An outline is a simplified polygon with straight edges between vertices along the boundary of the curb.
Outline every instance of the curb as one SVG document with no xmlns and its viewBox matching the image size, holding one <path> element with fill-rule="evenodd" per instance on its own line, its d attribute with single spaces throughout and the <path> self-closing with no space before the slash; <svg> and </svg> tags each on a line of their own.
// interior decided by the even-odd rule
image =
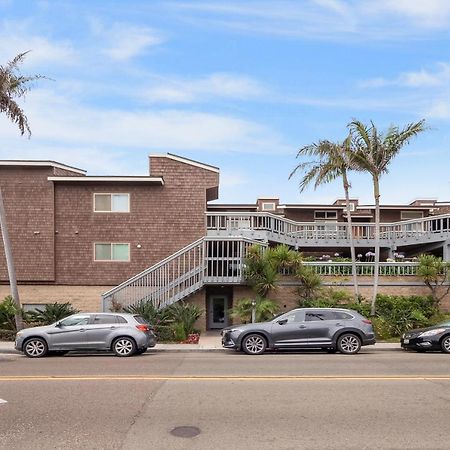
<svg viewBox="0 0 450 450">
<path fill-rule="evenodd" d="M 153 348 L 149 349 L 145 352 L 153 354 L 166 352 L 169 353 L 198 353 L 205 352 L 220 353 L 224 353 L 228 352 L 231 353 L 230 349 L 220 348 L 160 348 Z M 367 349 L 371 353 L 375 352 L 398 351 L 402 351 L 402 348 L 399 346 L 372 348 L 368 346 L 362 349 L 364 354 Z M 10 349 L 5 348 L 3 349 L 0 348 L 0 354 L 9 354 L 22 355 L 22 353 L 12 348 Z"/>
</svg>

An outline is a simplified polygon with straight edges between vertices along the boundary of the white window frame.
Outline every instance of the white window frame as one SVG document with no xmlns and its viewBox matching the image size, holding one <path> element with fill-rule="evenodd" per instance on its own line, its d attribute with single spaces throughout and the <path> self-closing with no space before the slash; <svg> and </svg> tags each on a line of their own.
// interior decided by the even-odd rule
<svg viewBox="0 0 450 450">
<path fill-rule="evenodd" d="M 106 193 L 100 192 L 93 194 L 93 211 L 96 213 L 105 213 L 110 214 L 112 213 L 125 214 L 130 212 L 130 194 L 128 193 L 112 192 L 114 193 L 104 192 Z M 96 208 L 96 204 L 95 200 L 97 195 L 109 195 L 111 198 L 111 207 L 112 209 L 113 201 L 112 197 L 115 195 L 122 195 L 120 196 L 126 195 L 128 198 L 127 207 L 128 205 L 127 211 L 112 211 L 114 210 L 106 211 L 97 211 Z"/>
<path fill-rule="evenodd" d="M 275 202 L 262 202 L 261 207 L 262 211 L 274 211 L 276 210 L 276 206 Z"/>
<path fill-rule="evenodd" d="M 130 243 L 124 242 L 94 242 L 93 247 L 93 258 L 94 262 L 105 262 L 122 263 L 126 263 L 131 261 L 131 247 Z M 127 245 L 128 247 L 128 259 L 126 260 L 118 260 L 112 259 L 113 251 L 112 247 L 114 244 L 123 245 Z M 110 245 L 111 247 L 111 259 L 96 259 L 96 245 Z"/>
<path fill-rule="evenodd" d="M 333 221 L 337 221 L 338 215 L 336 210 L 330 210 L 332 211 L 326 210 L 315 210 L 314 213 L 314 217 L 315 221 L 326 221 L 328 220 Z M 317 213 L 324 213 L 325 217 L 321 218 L 317 217 Z M 327 216 L 331 213 L 335 214 L 334 215 L 333 217 L 329 217 Z"/>
<path fill-rule="evenodd" d="M 354 212 L 355 210 L 355 203 L 350 202 L 349 204 L 349 208 L 351 212 Z M 347 206 L 344 207 L 347 209 Z"/>
</svg>

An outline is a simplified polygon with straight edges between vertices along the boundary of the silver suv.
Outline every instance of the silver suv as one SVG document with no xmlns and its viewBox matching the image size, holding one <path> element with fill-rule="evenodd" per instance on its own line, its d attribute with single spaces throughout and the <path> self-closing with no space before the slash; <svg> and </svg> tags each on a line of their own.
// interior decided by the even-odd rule
<svg viewBox="0 0 450 450">
<path fill-rule="evenodd" d="M 262 354 L 267 349 L 292 349 L 303 348 L 322 349 L 331 353 L 337 351 L 346 354 L 357 354 L 362 346 L 375 344 L 375 336 L 371 322 L 356 311 L 338 308 L 298 308 L 283 314 L 267 322 L 233 326 L 222 329 L 222 347 L 241 350 L 250 355 Z"/>
<path fill-rule="evenodd" d="M 43 326 L 25 329 L 20 331 L 16 334 L 15 348 L 31 358 L 43 357 L 49 354 L 58 354 L 62 355 L 70 351 L 99 350 L 112 351 L 118 356 L 123 357 L 144 353 L 148 347 L 154 347 L 156 343 L 156 338 L 150 325 L 139 315 L 116 313 L 78 313 L 48 326 Z"/>
</svg>

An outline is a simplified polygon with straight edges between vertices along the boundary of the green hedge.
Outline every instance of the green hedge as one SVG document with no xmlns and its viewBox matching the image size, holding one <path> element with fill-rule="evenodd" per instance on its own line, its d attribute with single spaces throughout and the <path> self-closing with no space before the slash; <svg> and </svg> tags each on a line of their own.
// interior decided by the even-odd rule
<svg viewBox="0 0 450 450">
<path fill-rule="evenodd" d="M 376 315 L 372 320 L 375 332 L 379 339 L 385 339 L 398 338 L 406 331 L 415 328 L 420 328 L 429 326 L 441 322 L 447 318 L 446 314 L 441 313 L 433 300 L 431 296 L 399 296 L 383 295 L 379 294 L 377 297 L 376 308 Z M 299 306 L 304 307 L 340 307 L 354 310 L 367 317 L 370 315 L 370 303 L 362 299 L 358 302 L 353 301 L 351 295 L 344 291 L 331 291 L 323 295 L 318 298 L 313 300 L 299 300 Z"/>
</svg>

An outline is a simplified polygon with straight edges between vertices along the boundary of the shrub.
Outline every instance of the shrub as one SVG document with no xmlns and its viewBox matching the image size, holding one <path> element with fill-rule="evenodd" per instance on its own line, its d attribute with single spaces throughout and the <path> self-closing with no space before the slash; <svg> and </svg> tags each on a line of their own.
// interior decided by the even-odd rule
<svg viewBox="0 0 450 450">
<path fill-rule="evenodd" d="M 279 305 L 276 301 L 258 296 L 255 300 L 255 316 L 256 322 L 263 322 L 272 319 L 279 309 Z M 238 318 L 241 322 L 246 323 L 251 322 L 253 305 L 252 304 L 253 299 L 249 298 L 244 298 L 239 300 L 233 308 L 229 311 L 231 317 Z"/>
<path fill-rule="evenodd" d="M 181 336 L 181 328 L 184 332 L 184 338 L 179 340 L 185 340 L 189 334 L 191 334 L 196 331 L 194 327 L 195 323 L 201 316 L 203 312 L 197 305 L 186 303 L 182 301 L 170 305 L 167 309 L 168 318 L 173 322 L 176 328 L 174 328 L 176 338 L 177 331 Z"/>
<path fill-rule="evenodd" d="M 80 312 L 76 309 L 68 302 L 64 303 L 59 303 L 57 302 L 52 304 L 46 304 L 43 309 L 36 308 L 36 311 L 31 311 L 27 313 L 27 319 L 31 322 L 38 322 L 44 325 L 48 325 L 54 323 L 63 319 L 71 315 Z"/>
<path fill-rule="evenodd" d="M 160 325 L 167 325 L 169 319 L 168 308 L 157 308 L 152 301 L 146 300 L 142 300 L 123 309 L 124 312 L 132 314 L 136 314 L 142 316 L 145 320 L 156 328 Z"/>
<path fill-rule="evenodd" d="M 18 311 L 23 312 L 19 309 L 18 309 L 12 297 L 7 295 L 0 304 L 0 329 L 16 331 L 15 319 L 15 315 Z"/>
</svg>

